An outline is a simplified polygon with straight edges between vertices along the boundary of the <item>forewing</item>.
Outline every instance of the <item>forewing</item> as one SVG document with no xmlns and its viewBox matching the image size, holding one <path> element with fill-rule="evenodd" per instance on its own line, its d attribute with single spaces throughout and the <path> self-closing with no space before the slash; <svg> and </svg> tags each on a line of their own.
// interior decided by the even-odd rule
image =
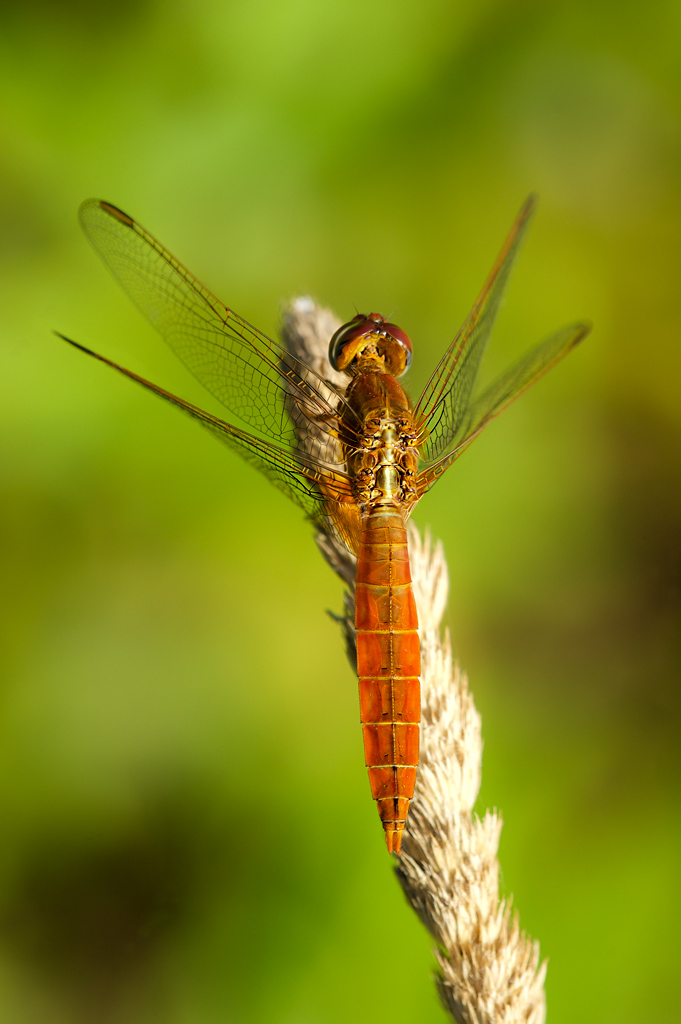
<svg viewBox="0 0 681 1024">
<path fill-rule="evenodd" d="M 76 348 L 113 368 L 182 410 L 198 421 L 221 441 L 258 469 L 281 491 L 303 509 L 309 518 L 323 531 L 329 533 L 337 532 L 335 509 L 337 505 L 344 502 L 349 495 L 349 483 L 346 475 L 330 465 L 326 467 L 318 460 L 305 453 L 282 449 L 265 440 L 255 437 L 183 400 L 122 366 L 62 335 L 57 335 Z"/>
<path fill-rule="evenodd" d="M 80 218 L 84 231 L 97 252 L 135 304 L 205 388 L 241 420 L 276 441 L 295 447 L 297 430 L 291 418 L 304 417 L 318 437 L 320 458 L 334 458 L 337 450 L 332 434 L 338 405 L 343 401 L 341 394 L 305 364 L 225 306 L 206 289 L 143 227 L 112 205 L 98 200 L 88 200 L 80 208 Z"/>
<path fill-rule="evenodd" d="M 434 372 L 418 402 L 415 411 L 417 428 L 421 437 L 420 454 L 425 463 L 433 463 L 449 448 L 459 431 L 467 409 L 481 359 L 516 255 L 536 203 L 536 197 L 530 196 L 521 209 L 492 270 L 466 320 Z"/>
<path fill-rule="evenodd" d="M 418 477 L 417 492 L 422 495 L 463 452 L 489 422 L 533 384 L 543 376 L 587 335 L 590 329 L 590 324 L 578 323 L 561 329 L 530 351 L 469 405 L 457 432 L 451 439 L 452 451 L 424 470 Z"/>
</svg>

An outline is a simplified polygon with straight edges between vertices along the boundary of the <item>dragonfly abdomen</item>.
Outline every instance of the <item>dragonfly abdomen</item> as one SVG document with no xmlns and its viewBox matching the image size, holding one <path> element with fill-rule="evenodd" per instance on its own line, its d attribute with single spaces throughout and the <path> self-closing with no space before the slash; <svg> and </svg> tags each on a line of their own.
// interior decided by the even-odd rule
<svg viewBox="0 0 681 1024">
<path fill-rule="evenodd" d="M 365 757 L 371 788 L 385 832 L 389 852 L 399 853 L 410 800 L 413 796 L 419 749 L 420 696 L 420 656 L 417 616 L 411 580 L 405 524 L 399 511 L 383 507 L 369 513 L 361 529 L 358 553 L 355 598 L 356 602 L 357 654 L 361 719 L 363 730 Z"/>
</svg>

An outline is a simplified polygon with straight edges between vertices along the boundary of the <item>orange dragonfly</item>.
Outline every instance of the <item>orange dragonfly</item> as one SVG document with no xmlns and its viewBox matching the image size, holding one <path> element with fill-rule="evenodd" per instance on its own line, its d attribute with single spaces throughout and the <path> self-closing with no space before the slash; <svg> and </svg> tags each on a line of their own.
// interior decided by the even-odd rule
<svg viewBox="0 0 681 1024">
<path fill-rule="evenodd" d="M 81 206 L 80 221 L 91 243 L 127 293 L 203 386 L 257 434 L 251 433 L 209 413 L 68 338 L 63 339 L 185 411 L 267 477 L 303 510 L 317 529 L 339 541 L 356 556 L 355 611 L 360 706 L 366 765 L 389 851 L 398 854 L 418 767 L 420 705 L 418 621 L 410 575 L 406 522 L 417 502 L 499 412 L 557 363 L 589 332 L 583 322 L 564 327 L 533 349 L 476 398 L 471 397 L 477 372 L 516 253 L 534 206 L 534 196 L 525 202 L 471 311 L 414 406 L 397 379 L 410 367 L 413 346 L 406 332 L 377 313 L 358 314 L 330 337 L 329 362 L 346 383 L 337 386 L 221 303 L 136 221 L 109 203 L 91 199 Z"/>
</svg>

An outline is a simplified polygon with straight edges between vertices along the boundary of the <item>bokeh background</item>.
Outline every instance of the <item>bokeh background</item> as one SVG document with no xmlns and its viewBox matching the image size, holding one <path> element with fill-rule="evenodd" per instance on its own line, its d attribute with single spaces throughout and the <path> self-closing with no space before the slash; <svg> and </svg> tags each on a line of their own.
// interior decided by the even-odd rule
<svg viewBox="0 0 681 1024">
<path fill-rule="evenodd" d="M 0 638 L 0 1020 L 21 1024 L 184 1024 L 445 1021 L 432 985 L 430 944 L 394 880 L 363 768 L 355 683 L 329 610 L 341 610 L 341 586 L 322 562 L 299 510 L 190 421 L 50 335 L 55 327 L 190 399 L 216 408 L 119 291 L 78 230 L 75 210 L 90 194 L 106 198 L 136 216 L 223 299 L 268 333 L 276 331 L 282 299 L 308 292 L 346 319 L 358 308 L 390 311 L 416 342 L 411 388 L 417 392 L 468 310 L 526 193 L 537 189 L 542 200 L 500 317 L 485 372 L 491 375 L 556 326 L 587 316 L 596 326 L 585 344 L 492 426 L 419 507 L 415 519 L 444 541 L 453 577 L 448 622 L 483 716 L 485 755 L 481 805 L 503 810 L 502 885 L 550 962 L 547 985 L 550 1024 L 668 1024 L 678 1021 L 681 523 L 681 60 L 681 7 L 672 2 L 492 0 L 207 0 L 3 1 L 0 37 Z"/>
</svg>

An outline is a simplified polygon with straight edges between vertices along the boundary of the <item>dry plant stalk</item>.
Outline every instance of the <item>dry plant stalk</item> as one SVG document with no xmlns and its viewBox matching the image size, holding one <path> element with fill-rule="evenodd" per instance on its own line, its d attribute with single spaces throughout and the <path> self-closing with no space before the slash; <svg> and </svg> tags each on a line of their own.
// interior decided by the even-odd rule
<svg viewBox="0 0 681 1024">
<path fill-rule="evenodd" d="M 418 614 L 422 664 L 421 687 L 422 718 L 419 768 L 396 873 L 405 895 L 436 943 L 435 954 L 439 967 L 437 986 L 444 1007 L 458 1024 L 543 1024 L 545 1017 L 544 981 L 547 963 L 539 964 L 539 946 L 521 931 L 510 903 L 499 897 L 499 865 L 497 854 L 502 822 L 497 812 L 486 812 L 481 820 L 473 811 L 480 787 L 482 749 L 480 717 L 474 705 L 465 674 L 452 659 L 449 633 L 441 636 L 440 627 L 448 595 L 448 571 L 441 543 L 433 546 L 427 533 L 423 540 L 412 523 L 409 528 L 411 570 Z M 325 377 L 343 383 L 327 362 L 327 343 L 341 321 L 308 298 L 295 299 L 283 314 L 282 336 L 287 347 Z M 347 586 L 344 615 L 341 621 L 350 660 L 355 661 L 354 610 L 354 557 L 331 537 L 321 534 L 316 539 L 324 557 Z M 305 448 L 306 438 L 301 429 L 300 444 Z"/>
</svg>

